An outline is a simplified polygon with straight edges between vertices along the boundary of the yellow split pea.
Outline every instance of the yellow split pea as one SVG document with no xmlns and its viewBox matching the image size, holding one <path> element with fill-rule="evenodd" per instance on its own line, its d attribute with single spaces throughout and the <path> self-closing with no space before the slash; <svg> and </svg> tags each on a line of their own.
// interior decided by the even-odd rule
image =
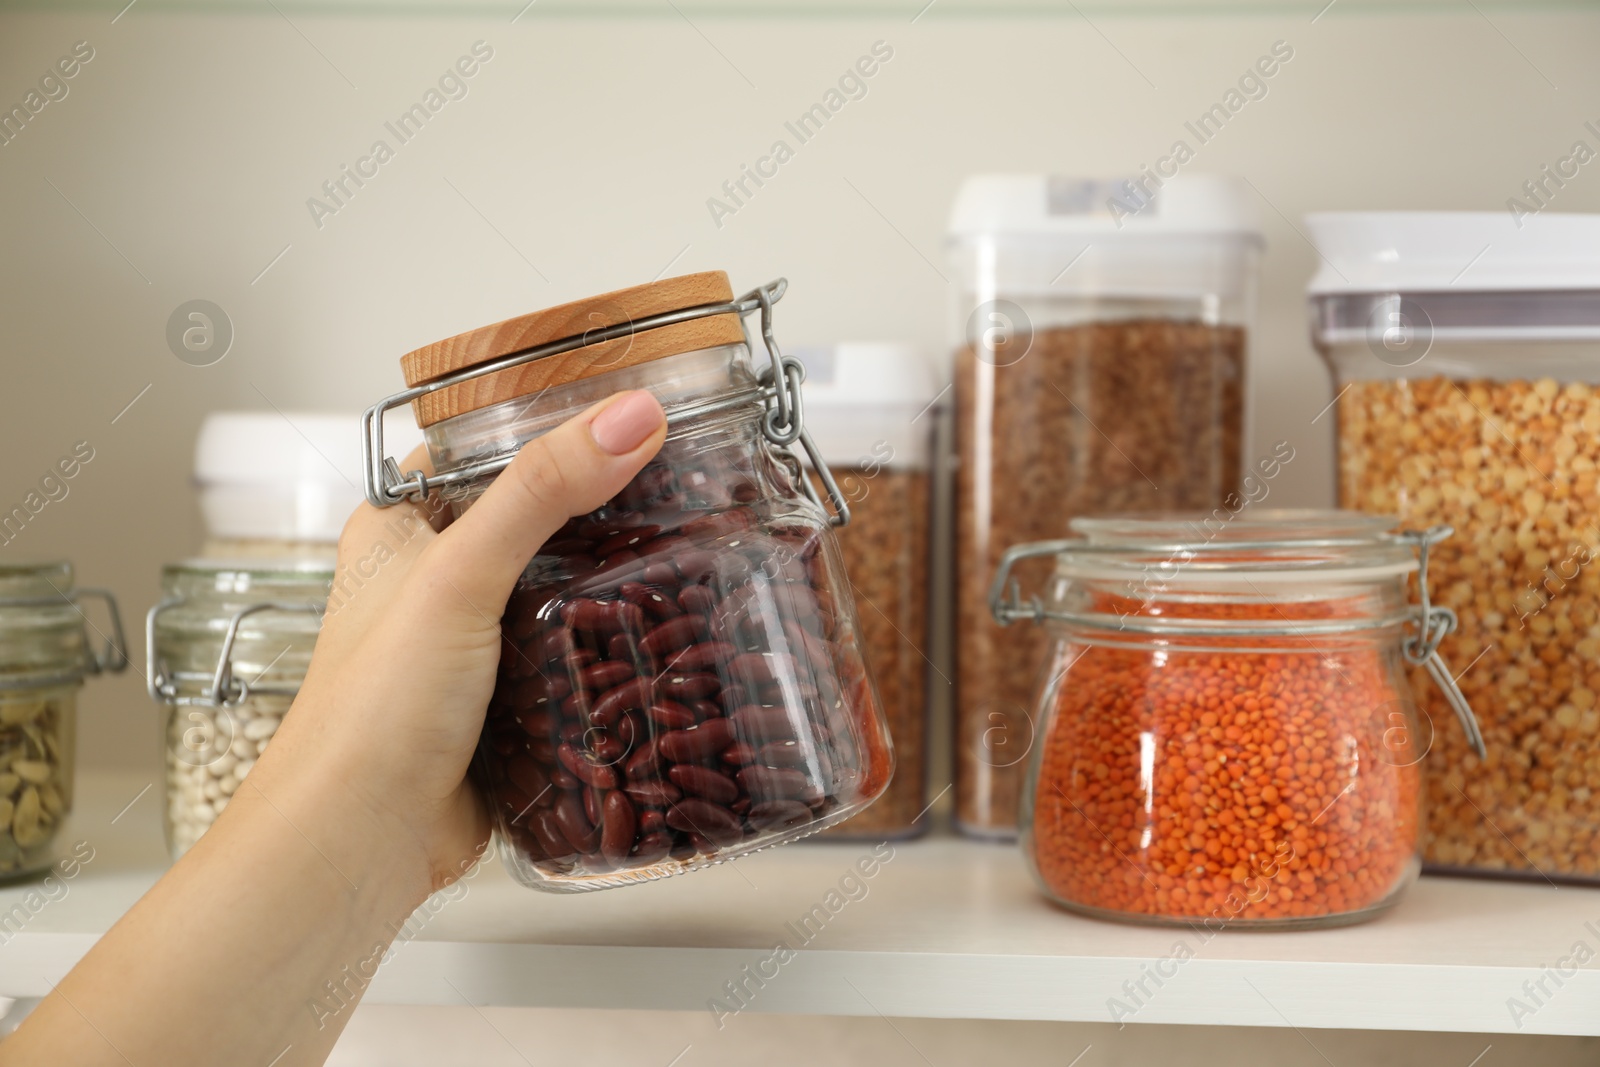
<svg viewBox="0 0 1600 1067">
<path fill-rule="evenodd" d="M 1356 382 L 1339 402 L 1340 495 L 1343 506 L 1397 516 L 1410 528 L 1448 522 L 1457 534 L 1435 550 L 1429 573 L 1437 601 L 1456 610 L 1462 626 L 1442 647 L 1482 725 L 1489 758 L 1475 757 L 1438 690 L 1419 670 L 1412 685 L 1435 730 L 1428 762 L 1427 862 L 1442 867 L 1600 877 L 1600 605 L 1600 394 L 1583 383 L 1433 379 Z"/>
</svg>

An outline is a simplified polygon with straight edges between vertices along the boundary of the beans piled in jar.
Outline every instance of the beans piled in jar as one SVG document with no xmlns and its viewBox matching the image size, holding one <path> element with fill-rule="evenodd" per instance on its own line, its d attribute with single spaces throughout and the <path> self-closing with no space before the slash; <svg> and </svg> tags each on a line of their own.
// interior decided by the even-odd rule
<svg viewBox="0 0 1600 1067">
<path fill-rule="evenodd" d="M 852 611 L 835 594 L 848 586 L 820 511 L 793 501 L 790 474 L 754 449 L 721 453 L 676 440 L 607 507 L 571 521 L 542 549 L 507 605 L 501 668 L 475 767 L 522 878 L 531 884 L 588 882 L 596 887 L 655 877 L 820 830 L 846 817 L 884 790 L 893 760 L 857 642 Z M 775 481 L 788 491 L 765 491 Z"/>
<path fill-rule="evenodd" d="M 72 692 L 61 690 L 18 690 L 0 696 L 0 878 L 18 872 L 38 870 L 49 864 L 51 844 L 70 806 Z"/>
</svg>

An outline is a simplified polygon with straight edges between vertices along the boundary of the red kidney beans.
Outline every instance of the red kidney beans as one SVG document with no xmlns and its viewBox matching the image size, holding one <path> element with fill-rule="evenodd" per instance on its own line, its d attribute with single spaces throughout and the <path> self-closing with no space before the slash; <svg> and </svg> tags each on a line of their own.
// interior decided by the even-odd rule
<svg viewBox="0 0 1600 1067">
<path fill-rule="evenodd" d="M 717 693 L 722 683 L 716 674 L 702 673 L 667 674 L 658 678 L 658 686 L 663 694 L 675 700 L 684 701 L 698 701 Z"/>
<path fill-rule="evenodd" d="M 681 763 L 671 767 L 668 774 L 671 781 L 686 793 L 701 797 L 723 805 L 734 803 L 740 796 L 740 785 L 727 776 L 711 769 L 688 763 Z"/>
<path fill-rule="evenodd" d="M 634 807 L 622 793 L 613 791 L 606 794 L 602 806 L 602 834 L 600 846 L 602 854 L 613 863 L 620 864 L 626 861 L 635 843 L 637 823 Z"/>
<path fill-rule="evenodd" d="M 681 831 L 698 834 L 716 843 L 725 844 L 739 840 L 743 834 L 742 822 L 737 815 L 725 807 L 702 799 L 689 797 L 679 801 L 666 811 L 667 826 Z"/>
<path fill-rule="evenodd" d="M 652 722 L 665 729 L 672 730 L 682 730 L 694 726 L 697 721 L 694 711 L 677 702 L 663 699 L 651 705 L 646 714 Z"/>
<path fill-rule="evenodd" d="M 658 750 L 663 758 L 674 763 L 690 762 L 707 759 L 721 752 L 736 738 L 733 725 L 725 718 L 710 719 L 687 729 L 670 731 L 659 738 Z"/>
<path fill-rule="evenodd" d="M 849 589 L 819 545 L 827 534 L 816 512 L 780 496 L 770 461 L 726 461 L 717 450 L 697 447 L 652 463 L 607 507 L 568 522 L 537 555 L 505 607 L 501 669 L 474 769 L 506 842 L 522 862 L 551 878 L 690 864 L 819 828 L 876 796 L 887 783 L 890 757 L 879 711 L 853 634 L 851 612 L 837 608 L 834 592 Z"/>
<path fill-rule="evenodd" d="M 572 743 L 564 742 L 557 748 L 557 756 L 562 766 L 574 777 L 583 783 L 599 788 L 612 789 L 618 785 L 615 772 L 611 767 L 591 761 L 591 754 L 579 750 Z"/>
<path fill-rule="evenodd" d="M 673 784 L 656 779 L 645 778 L 629 782 L 622 790 L 641 805 L 665 807 L 677 801 L 682 795 L 681 790 Z"/>
</svg>

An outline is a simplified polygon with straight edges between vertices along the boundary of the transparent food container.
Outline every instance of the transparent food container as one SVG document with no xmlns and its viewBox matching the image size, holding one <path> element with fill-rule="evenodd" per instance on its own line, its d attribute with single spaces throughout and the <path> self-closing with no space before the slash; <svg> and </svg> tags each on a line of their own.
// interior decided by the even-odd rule
<svg viewBox="0 0 1600 1067">
<path fill-rule="evenodd" d="M 203 558 L 235 561 L 264 557 L 333 560 L 339 536 L 348 517 L 362 501 L 361 453 L 358 436 L 359 414 L 271 411 L 213 411 L 203 422 L 194 447 L 194 480 L 206 534 L 200 553 Z M 403 456 L 422 440 L 406 412 L 398 412 L 385 423 L 390 446 Z"/>
<path fill-rule="evenodd" d="M 958 282 L 954 304 L 957 573 L 956 819 L 960 829 L 984 837 L 1014 836 L 1021 779 L 1036 727 L 1028 718 L 1032 682 L 1046 648 L 1042 633 L 1001 632 L 988 615 L 987 592 L 1002 552 L 1020 542 L 1063 537 L 1073 517 L 1128 510 L 1207 509 L 1224 505 L 1240 486 L 1247 361 L 1261 243 L 1251 191 L 1239 179 L 1186 174 L 1144 193 L 1126 183 L 1037 176 L 985 176 L 968 179 L 953 209 L 950 242 Z M 1022 578 L 1040 582 L 1046 572 L 1028 563 Z"/>
<path fill-rule="evenodd" d="M 1326 262 L 1310 287 L 1313 336 L 1332 373 L 1337 401 L 1339 494 L 1342 505 L 1399 516 L 1409 526 L 1450 523 L 1458 532 L 1434 558 L 1439 600 L 1459 614 L 1460 627 L 1443 649 L 1463 670 L 1459 683 L 1480 719 L 1488 755 L 1479 760 L 1430 687 L 1418 680 L 1418 700 L 1437 729 L 1431 752 L 1425 862 L 1434 871 L 1600 882 L 1600 608 L 1600 485 L 1600 216 L 1437 213 L 1360 213 L 1311 215 L 1307 225 Z"/>
<path fill-rule="evenodd" d="M 858 610 L 861 641 L 879 693 L 896 755 L 896 771 L 886 793 L 863 811 L 819 836 L 818 840 L 908 838 L 928 829 L 929 675 L 933 659 L 929 614 L 933 445 L 939 412 L 934 369 L 926 354 L 912 345 L 884 342 L 847 342 L 797 353 L 807 367 L 806 426 L 850 506 L 851 522 L 838 536 Z"/>
<path fill-rule="evenodd" d="M 381 506 L 437 488 L 459 514 L 523 445 L 604 396 L 629 388 L 651 389 L 667 410 L 670 432 L 660 453 L 612 502 L 565 524 L 532 560 L 504 610 L 501 666 L 473 771 L 490 801 L 512 875 L 531 888 L 571 892 L 631 884 L 709 865 L 822 830 L 851 816 L 884 792 L 894 766 L 883 713 L 862 653 L 851 592 L 834 534 L 791 447 L 803 447 L 824 482 L 841 523 L 849 511 L 804 429 L 799 396 L 804 367 L 780 355 L 770 329 L 771 306 L 785 291 L 781 280 L 734 300 L 725 275 L 718 272 L 665 280 L 524 316 L 420 349 L 403 360 L 410 388 L 367 412 L 369 497 Z M 385 456 L 377 421 L 383 410 L 412 401 L 437 473 L 403 475 Z M 742 316 L 760 311 L 768 358 L 758 373 L 745 338 Z"/>
<path fill-rule="evenodd" d="M 332 562 L 285 558 L 242 561 L 196 560 L 163 568 L 161 599 L 146 619 L 147 676 L 151 698 L 168 709 L 165 733 L 166 801 L 164 827 L 171 857 L 176 860 L 192 847 L 225 809 L 271 741 L 303 681 L 327 605 L 333 573 Z"/>
<path fill-rule="evenodd" d="M 57 836 L 72 808 L 75 759 L 76 698 L 86 676 L 106 671 L 117 672 L 126 667 L 126 644 L 116 603 L 109 591 L 73 588 L 73 569 L 66 562 L 35 565 L 0 565 L 0 882 L 32 877 L 48 871 L 57 860 Z M 81 608 L 82 600 L 102 598 L 109 613 L 108 631 L 100 629 Z"/>
<path fill-rule="evenodd" d="M 1446 529 L 1392 536 L 1393 521 L 1349 512 L 1262 512 L 1222 523 L 1212 515 L 1078 519 L 1071 524 L 1079 539 L 1017 547 L 1003 560 L 993 592 L 996 619 L 1042 621 L 1052 645 L 1037 699 L 1040 731 L 1023 796 L 1024 849 L 1039 885 L 1057 903 L 1091 916 L 1149 923 L 1297 927 L 1357 922 L 1391 905 L 1417 875 L 1423 802 L 1420 761 L 1426 751 L 1405 671 L 1407 662 L 1426 662 L 1450 684 L 1434 647 L 1453 622 L 1448 610 L 1409 603 L 1406 584 Z M 1008 584 L 1011 564 L 1026 558 L 1054 559 L 1047 596 L 1023 602 Z"/>
</svg>

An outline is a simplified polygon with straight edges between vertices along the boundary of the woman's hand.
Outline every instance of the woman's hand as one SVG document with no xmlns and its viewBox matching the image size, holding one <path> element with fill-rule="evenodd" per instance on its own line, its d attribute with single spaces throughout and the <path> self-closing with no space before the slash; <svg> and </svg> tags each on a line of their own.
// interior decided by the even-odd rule
<svg viewBox="0 0 1600 1067">
<path fill-rule="evenodd" d="M 415 861 L 420 899 L 464 873 L 487 842 L 490 825 L 484 803 L 465 777 L 493 688 L 501 650 L 500 620 L 513 587 L 537 549 L 569 518 L 594 510 L 621 490 L 658 450 L 665 436 L 665 415 L 652 395 L 639 391 L 617 395 L 524 446 L 514 461 L 460 519 L 447 525 L 448 506 L 437 498 L 381 510 L 365 504 L 349 520 L 341 537 L 337 572 L 324 625 L 302 692 L 252 778 L 270 796 L 282 776 L 325 774 L 347 784 L 351 811 Z M 406 470 L 425 465 L 420 451 L 407 459 Z"/>
<path fill-rule="evenodd" d="M 485 806 L 465 777 L 493 688 L 501 645 L 499 621 L 514 585 L 535 552 L 568 518 L 594 509 L 622 489 L 660 447 L 666 433 L 662 409 L 647 392 L 619 394 L 528 445 L 461 518 L 446 526 L 444 515 L 423 505 L 360 509 L 344 529 L 334 593 L 305 683 L 269 747 L 212 828 L 96 945 L 0 1048 L 0 1066 L 46 1063 L 212 1067 L 216 1064 L 321 1065 L 405 920 L 428 893 L 469 870 L 490 833 Z"/>
</svg>

